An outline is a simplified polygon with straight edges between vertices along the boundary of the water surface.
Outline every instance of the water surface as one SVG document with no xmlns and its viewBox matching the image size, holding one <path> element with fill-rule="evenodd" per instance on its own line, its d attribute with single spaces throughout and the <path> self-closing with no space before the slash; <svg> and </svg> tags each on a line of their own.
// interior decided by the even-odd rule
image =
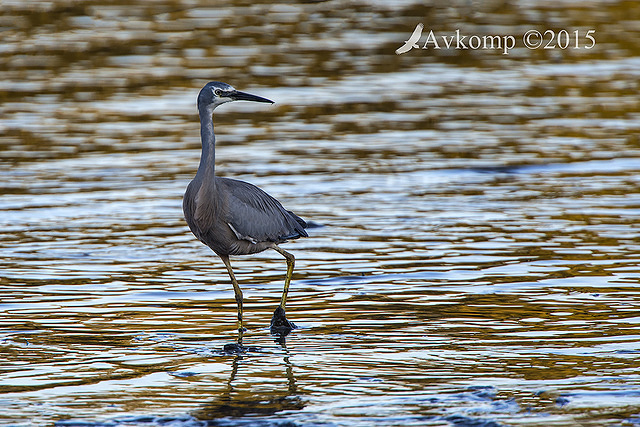
<svg viewBox="0 0 640 427">
<path fill-rule="evenodd" d="M 357 2 L 276 4 L 233 1 L 218 5 L 197 1 L 55 2 L 4 2 L 0 7 L 0 130 L 2 185 L 0 204 L 0 426 L 201 426 L 205 425 L 396 426 L 640 425 L 640 266 L 640 102 L 638 98 L 640 9 L 626 1 Z M 245 295 L 246 354 L 223 352 L 224 345 L 236 341 L 234 295 L 223 264 L 190 234 L 181 214 L 181 196 L 198 165 L 200 145 L 195 96 L 208 80 L 220 80 L 277 102 L 272 106 L 239 102 L 216 109 L 217 173 L 257 184 L 304 218 L 320 226 L 309 230 L 310 237 L 284 246 L 297 258 L 287 315 L 299 326 L 283 343 L 269 335 L 268 323 L 280 296 L 286 266 L 280 254 L 268 252 L 232 260 Z M 419 22 L 440 34 L 505 34 L 520 37 L 528 30 L 595 30 L 596 49 L 526 49 L 520 44 L 507 55 L 491 50 L 419 49 L 398 56 L 394 53 Z"/>
</svg>

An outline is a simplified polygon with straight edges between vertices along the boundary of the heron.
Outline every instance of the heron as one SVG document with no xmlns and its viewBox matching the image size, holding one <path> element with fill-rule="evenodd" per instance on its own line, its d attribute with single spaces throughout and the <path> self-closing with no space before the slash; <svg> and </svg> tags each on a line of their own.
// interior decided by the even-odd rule
<svg viewBox="0 0 640 427">
<path fill-rule="evenodd" d="M 280 202 L 256 186 L 247 182 L 215 175 L 215 138 L 213 120 L 213 110 L 224 103 L 240 100 L 274 104 L 271 100 L 237 90 L 227 83 L 213 81 L 206 84 L 199 93 L 197 102 L 200 124 L 202 149 L 199 166 L 195 176 L 188 186 L 183 198 L 183 210 L 186 221 L 194 236 L 211 249 L 224 263 L 233 286 L 237 308 L 237 325 L 240 337 L 245 330 L 243 320 L 243 294 L 234 274 L 229 256 L 253 254 L 272 249 L 285 257 L 287 267 L 282 296 L 271 320 L 271 334 L 286 335 L 297 326 L 287 320 L 285 307 L 295 261 L 294 256 L 277 245 L 287 241 L 307 236 L 307 223 L 294 213 L 284 208 Z"/>
</svg>

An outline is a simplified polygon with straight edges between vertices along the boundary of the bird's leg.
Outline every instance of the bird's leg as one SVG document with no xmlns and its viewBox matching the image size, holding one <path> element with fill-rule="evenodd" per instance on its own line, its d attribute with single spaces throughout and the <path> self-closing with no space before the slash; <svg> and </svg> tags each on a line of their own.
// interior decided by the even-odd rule
<svg viewBox="0 0 640 427">
<path fill-rule="evenodd" d="M 272 248 L 285 257 L 287 265 L 287 270 L 282 297 L 281 298 L 280 304 L 275 311 L 271 321 L 271 333 L 282 335 L 287 335 L 290 331 L 296 327 L 294 324 L 286 319 L 286 311 L 285 309 L 288 291 L 294 269 L 295 259 L 293 255 L 287 252 L 276 245 L 273 245 Z"/>
<path fill-rule="evenodd" d="M 283 292 L 281 299 L 280 306 L 284 311 L 287 299 L 288 291 L 294 268 L 295 260 L 294 256 L 274 244 L 273 248 L 282 255 L 286 258 L 287 268 Z"/>
<path fill-rule="evenodd" d="M 237 303 L 238 317 L 238 330 L 240 333 L 240 341 L 242 338 L 242 333 L 245 329 L 243 326 L 243 296 L 242 291 L 239 286 L 232 269 L 230 262 L 229 257 L 225 255 L 220 255 L 220 257 L 224 263 L 228 271 L 234 290 L 235 295 L 235 299 Z"/>
</svg>

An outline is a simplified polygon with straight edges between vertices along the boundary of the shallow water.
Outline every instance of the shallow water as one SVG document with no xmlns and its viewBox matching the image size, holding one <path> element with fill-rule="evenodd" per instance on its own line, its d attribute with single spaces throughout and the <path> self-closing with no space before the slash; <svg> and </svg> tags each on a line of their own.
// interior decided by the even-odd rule
<svg viewBox="0 0 640 427">
<path fill-rule="evenodd" d="M 232 2 L 215 7 L 200 1 L 100 2 L 59 0 L 1 3 L 0 162 L 3 177 L 0 204 L 0 426 L 201 426 L 208 425 L 393 426 L 640 425 L 640 236 L 640 102 L 638 98 L 640 9 L 625 1 L 495 1 L 302 3 L 279 5 Z M 220 80 L 276 101 L 274 105 L 235 103 L 216 109 L 217 173 L 257 184 L 315 226 L 309 237 L 285 245 L 297 260 L 288 306 L 288 317 L 299 326 L 283 343 L 268 334 L 269 319 L 279 300 L 286 265 L 280 254 L 268 252 L 232 260 L 245 295 L 247 353 L 233 354 L 222 349 L 236 340 L 234 295 L 223 264 L 190 234 L 182 217 L 181 194 L 197 168 L 200 145 L 195 96 L 207 80 Z M 398 56 L 394 53 L 419 21 L 438 34 L 522 34 L 531 29 L 595 30 L 595 49 L 514 49 L 507 55 L 491 50 L 419 49 Z"/>
</svg>

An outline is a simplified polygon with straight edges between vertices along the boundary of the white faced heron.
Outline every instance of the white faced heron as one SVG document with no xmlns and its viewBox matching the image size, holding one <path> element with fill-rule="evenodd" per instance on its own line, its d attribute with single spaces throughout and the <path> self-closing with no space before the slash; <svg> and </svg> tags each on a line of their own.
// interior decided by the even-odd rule
<svg viewBox="0 0 640 427">
<path fill-rule="evenodd" d="M 293 213 L 287 210 L 274 198 L 259 188 L 247 182 L 215 176 L 215 139 L 212 113 L 216 107 L 227 102 L 239 100 L 273 103 L 271 100 L 235 90 L 232 86 L 221 82 L 208 82 L 198 94 L 197 104 L 201 126 L 202 153 L 197 173 L 188 186 L 183 199 L 183 209 L 186 221 L 194 235 L 217 254 L 225 264 L 234 289 L 238 312 L 238 331 L 243 332 L 243 296 L 230 264 L 229 256 L 257 253 L 272 248 L 286 258 L 287 270 L 280 304 L 275 311 L 271 323 L 271 333 L 283 335 L 288 334 L 295 326 L 286 319 L 285 308 L 288 290 L 294 267 L 294 256 L 282 249 L 277 245 L 289 240 L 308 236 L 305 230 L 307 226 L 306 222 Z"/>
</svg>

